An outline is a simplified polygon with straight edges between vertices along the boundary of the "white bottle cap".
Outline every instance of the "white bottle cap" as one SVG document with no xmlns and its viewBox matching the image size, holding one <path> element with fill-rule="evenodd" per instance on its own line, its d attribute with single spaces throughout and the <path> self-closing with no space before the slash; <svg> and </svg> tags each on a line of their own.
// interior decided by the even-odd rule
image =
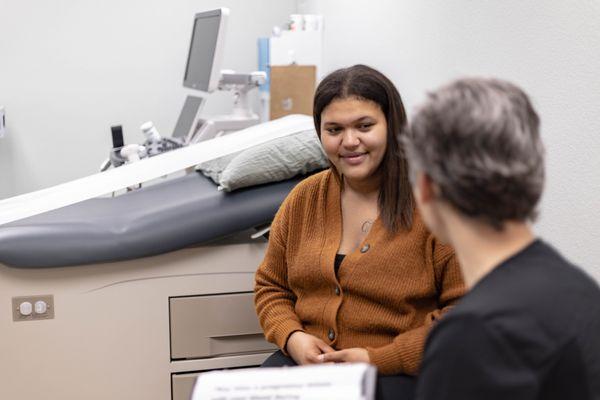
<svg viewBox="0 0 600 400">
<path fill-rule="evenodd" d="M 140 127 L 143 133 L 149 141 L 159 141 L 161 138 L 161 136 L 155 127 L 152 121 L 148 121 L 143 124 Z"/>
</svg>

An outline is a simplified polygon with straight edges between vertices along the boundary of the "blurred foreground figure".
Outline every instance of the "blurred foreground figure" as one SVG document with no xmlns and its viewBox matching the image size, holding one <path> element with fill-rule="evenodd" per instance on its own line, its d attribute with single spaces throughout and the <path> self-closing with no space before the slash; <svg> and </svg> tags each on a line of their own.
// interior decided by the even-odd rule
<svg viewBox="0 0 600 400">
<path fill-rule="evenodd" d="M 418 399 L 512 399 L 600 399 L 600 289 L 592 279 L 560 255 L 558 251 L 534 235 L 529 224 L 535 217 L 544 182 L 544 152 L 539 133 L 539 119 L 526 94 L 511 83 L 491 79 L 463 79 L 452 83 L 430 94 L 412 120 L 404 142 L 410 167 L 415 198 L 425 223 L 436 236 L 454 247 L 469 292 L 452 311 L 435 326 L 428 338 L 417 393 Z"/>
</svg>

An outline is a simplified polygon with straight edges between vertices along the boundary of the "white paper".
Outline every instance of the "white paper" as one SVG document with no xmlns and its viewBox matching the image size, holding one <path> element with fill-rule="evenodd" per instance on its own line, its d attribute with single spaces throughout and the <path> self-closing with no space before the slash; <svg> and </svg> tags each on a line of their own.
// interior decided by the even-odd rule
<svg viewBox="0 0 600 400">
<path fill-rule="evenodd" d="M 293 367 L 271 368 L 259 368 L 217 371 L 213 371 L 200 374 L 196 382 L 191 400 L 370 400 L 374 398 L 376 374 L 375 367 L 364 363 L 350 364 L 342 363 Z"/>
<path fill-rule="evenodd" d="M 45 189 L 10 198 L 0 201 L 0 225 L 15 221 L 123 189 L 192 167 L 203 162 L 241 151 L 262 143 L 300 131 L 310 129 L 314 127 L 311 117 L 300 115 L 293 115 L 255 126 L 227 135 L 192 145 L 103 172 Z"/>
</svg>

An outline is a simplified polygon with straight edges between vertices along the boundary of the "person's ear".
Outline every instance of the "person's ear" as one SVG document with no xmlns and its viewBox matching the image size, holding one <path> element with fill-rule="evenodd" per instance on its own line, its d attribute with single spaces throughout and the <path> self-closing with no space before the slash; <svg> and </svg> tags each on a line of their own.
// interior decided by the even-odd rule
<svg viewBox="0 0 600 400">
<path fill-rule="evenodd" d="M 422 172 L 418 172 L 416 176 L 415 185 L 415 195 L 419 198 L 419 203 L 423 204 L 427 204 L 431 202 L 436 199 L 438 192 L 438 187 L 428 175 Z"/>
</svg>

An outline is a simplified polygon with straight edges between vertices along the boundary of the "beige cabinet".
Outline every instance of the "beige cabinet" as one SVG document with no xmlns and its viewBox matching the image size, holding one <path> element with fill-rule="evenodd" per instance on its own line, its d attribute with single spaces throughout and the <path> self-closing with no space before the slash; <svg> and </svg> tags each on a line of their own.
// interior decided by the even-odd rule
<svg viewBox="0 0 600 400">
<path fill-rule="evenodd" d="M 192 393 L 195 381 L 199 373 L 191 373 L 189 374 L 181 374 L 172 376 L 172 400 L 190 400 Z"/>
</svg>

